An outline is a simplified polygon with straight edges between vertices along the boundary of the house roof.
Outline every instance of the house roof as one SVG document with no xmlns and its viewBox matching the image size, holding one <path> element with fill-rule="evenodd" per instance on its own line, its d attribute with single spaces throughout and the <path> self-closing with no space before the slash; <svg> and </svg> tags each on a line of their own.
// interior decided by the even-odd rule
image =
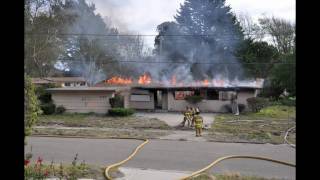
<svg viewBox="0 0 320 180">
<path fill-rule="evenodd" d="M 244 87 L 246 86 L 238 87 L 222 87 L 204 86 L 172 86 L 168 87 L 160 86 L 134 86 L 131 88 L 144 89 L 155 89 L 172 90 L 182 90 L 199 89 L 209 89 L 226 90 L 233 90 L 238 89 L 238 90 L 255 89 L 262 89 L 259 87 Z"/>
<path fill-rule="evenodd" d="M 168 83 L 166 84 L 161 83 L 153 82 L 149 84 L 139 84 L 138 82 L 134 82 L 130 84 L 124 85 L 118 85 L 108 84 L 103 81 L 100 82 L 95 85 L 95 87 L 113 87 L 117 86 L 122 87 L 136 88 L 147 89 L 183 89 L 200 88 L 221 89 L 263 89 L 264 79 L 257 79 L 253 81 L 241 81 L 230 83 L 226 82 L 221 84 L 215 84 L 205 85 L 202 83 L 196 83 L 189 85 L 183 84 L 179 84 L 173 85 Z"/>
<path fill-rule="evenodd" d="M 114 92 L 120 88 L 114 87 L 65 87 L 63 88 L 50 88 L 46 89 L 47 91 L 52 92 L 72 92 L 89 91 L 105 91 Z"/>
<path fill-rule="evenodd" d="M 60 82 L 86 82 L 85 78 L 81 77 L 47 77 L 45 78 L 31 78 L 32 83 L 39 84 L 55 83 Z"/>
</svg>

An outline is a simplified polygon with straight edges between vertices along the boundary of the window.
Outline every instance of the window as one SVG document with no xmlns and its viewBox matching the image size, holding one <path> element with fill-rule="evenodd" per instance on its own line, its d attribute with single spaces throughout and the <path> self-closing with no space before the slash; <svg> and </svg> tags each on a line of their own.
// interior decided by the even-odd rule
<svg viewBox="0 0 320 180">
<path fill-rule="evenodd" d="M 229 95 L 228 91 L 220 91 L 219 94 L 219 99 L 223 101 L 229 100 Z"/>
<path fill-rule="evenodd" d="M 85 86 L 85 82 L 81 82 L 80 85 L 81 86 Z"/>
<path fill-rule="evenodd" d="M 207 92 L 207 99 L 210 100 L 219 100 L 219 91 L 218 91 L 214 89 L 208 89 Z"/>
<path fill-rule="evenodd" d="M 184 100 L 186 96 L 190 96 L 195 94 L 195 92 L 193 91 L 175 91 L 175 99 L 178 100 Z"/>
</svg>

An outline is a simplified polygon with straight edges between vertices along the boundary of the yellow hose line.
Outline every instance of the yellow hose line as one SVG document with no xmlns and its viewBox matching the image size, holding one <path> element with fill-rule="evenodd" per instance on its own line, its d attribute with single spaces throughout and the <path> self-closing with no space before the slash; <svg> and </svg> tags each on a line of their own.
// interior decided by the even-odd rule
<svg viewBox="0 0 320 180">
<path fill-rule="evenodd" d="M 94 139 L 125 139 L 136 140 L 140 140 L 144 141 L 143 143 L 136 147 L 136 148 L 133 152 L 129 157 L 122 161 L 111 165 L 107 167 L 106 166 L 105 172 L 104 174 L 106 179 L 111 180 L 112 180 L 111 176 L 109 174 L 109 170 L 116 167 L 120 166 L 128 161 L 133 157 L 134 157 L 139 150 L 146 144 L 150 141 L 148 139 L 130 138 L 119 138 L 115 137 L 103 138 L 94 137 L 76 136 L 66 136 L 48 135 L 31 135 L 34 137 L 50 137 L 67 138 L 77 138 Z"/>
<path fill-rule="evenodd" d="M 295 149 L 296 145 L 291 143 L 287 140 L 287 137 L 289 133 L 292 129 L 296 128 L 296 126 L 294 126 L 289 129 L 287 131 L 284 138 L 285 143 L 286 143 L 292 147 L 294 147 Z"/>
<path fill-rule="evenodd" d="M 230 156 L 226 156 L 219 158 L 204 168 L 197 171 L 188 176 L 186 176 L 179 179 L 182 180 L 186 180 L 197 175 L 206 171 L 211 168 L 215 165 L 224 160 L 230 159 L 241 158 L 255 159 L 268 161 L 285 165 L 293 167 L 296 167 L 296 165 L 291 163 L 280 161 L 268 158 L 256 156 L 250 156 L 236 155 L 232 155 Z"/>
<path fill-rule="evenodd" d="M 146 139 L 127 138 L 115 138 L 118 139 L 131 139 L 140 140 L 144 140 L 144 142 L 138 146 L 136 148 L 130 156 L 124 160 L 120 162 L 110 165 L 107 167 L 106 167 L 104 175 L 105 175 L 105 176 L 108 180 L 112 180 L 112 178 L 109 174 L 109 171 L 113 168 L 119 167 L 120 166 L 128 161 L 133 157 L 134 157 L 139 150 L 146 144 L 150 141 Z"/>
</svg>

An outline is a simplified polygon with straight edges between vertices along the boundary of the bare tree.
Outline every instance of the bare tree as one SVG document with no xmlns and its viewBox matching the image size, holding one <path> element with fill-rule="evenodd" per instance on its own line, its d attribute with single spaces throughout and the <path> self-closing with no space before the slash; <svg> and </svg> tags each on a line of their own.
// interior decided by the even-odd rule
<svg viewBox="0 0 320 180">
<path fill-rule="evenodd" d="M 254 23 L 252 17 L 247 13 L 242 13 L 238 15 L 238 20 L 244 32 L 245 36 L 247 39 L 249 38 L 253 40 L 260 41 L 265 37 L 263 32 L 262 31 L 261 27 L 256 23 Z"/>
<path fill-rule="evenodd" d="M 25 57 L 25 70 L 28 75 L 44 77 L 50 74 L 54 68 L 54 64 L 57 58 L 60 51 L 59 43 L 59 39 L 56 35 L 58 30 L 57 29 L 57 23 L 51 13 L 48 9 L 52 8 L 51 6 L 54 1 L 60 1 L 58 0 L 27 0 L 25 6 Z"/>
<path fill-rule="evenodd" d="M 294 48 L 295 32 L 295 24 L 290 22 L 290 21 L 284 19 L 273 17 L 264 17 L 259 19 L 259 22 L 264 32 L 270 34 L 272 38 L 273 43 L 274 43 L 279 51 L 280 52 L 285 54 L 290 53 L 292 53 Z"/>
</svg>

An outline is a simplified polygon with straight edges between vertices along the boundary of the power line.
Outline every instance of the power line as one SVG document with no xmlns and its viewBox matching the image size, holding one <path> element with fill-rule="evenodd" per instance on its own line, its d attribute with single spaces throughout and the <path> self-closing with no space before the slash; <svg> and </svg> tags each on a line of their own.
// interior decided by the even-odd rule
<svg viewBox="0 0 320 180">
<path fill-rule="evenodd" d="M 233 35 L 237 33 L 226 33 L 208 34 L 161 34 L 163 35 L 155 34 L 97 34 L 91 33 L 93 34 L 87 33 L 25 33 L 25 35 L 37 36 L 44 35 L 48 35 L 67 36 L 112 36 L 110 37 L 117 36 L 115 37 L 122 36 L 128 36 L 128 37 L 132 36 L 136 37 L 136 36 L 140 37 L 138 36 L 216 36 Z M 245 33 L 242 35 L 260 35 L 269 34 L 271 33 L 265 32 L 263 33 Z"/>
<path fill-rule="evenodd" d="M 177 61 L 147 61 L 131 60 L 123 61 L 125 60 L 121 60 L 117 61 L 105 61 L 107 62 L 97 61 L 94 63 L 99 64 L 104 64 L 123 63 L 134 63 L 153 64 L 206 64 L 225 65 L 237 65 L 241 64 L 250 65 L 259 65 L 278 64 L 289 64 L 294 65 L 297 63 L 281 62 L 254 62 L 250 63 L 242 62 L 217 62 L 201 61 L 195 62 Z M 85 63 L 85 60 L 77 59 L 57 59 L 57 61 L 69 62 L 76 63 Z"/>
</svg>

